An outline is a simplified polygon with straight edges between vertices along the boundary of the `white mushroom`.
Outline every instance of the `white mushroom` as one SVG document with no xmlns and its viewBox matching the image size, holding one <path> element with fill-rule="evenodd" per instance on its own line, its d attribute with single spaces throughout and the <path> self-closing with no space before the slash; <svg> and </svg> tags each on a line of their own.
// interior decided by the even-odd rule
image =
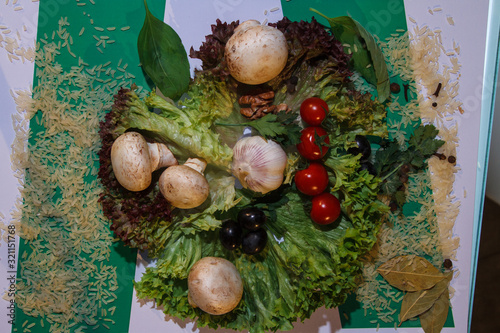
<svg viewBox="0 0 500 333">
<path fill-rule="evenodd" d="M 281 31 L 271 26 L 262 25 L 257 21 L 251 19 L 240 24 L 235 30 L 233 34 L 228 41 L 225 48 L 225 56 L 229 70 L 232 76 L 238 81 L 246 84 L 255 85 L 267 82 L 275 77 L 282 71 L 286 64 L 288 56 L 288 49 L 286 39 Z"/>
<path fill-rule="evenodd" d="M 177 164 L 177 160 L 165 144 L 157 143 L 147 143 L 143 136 L 136 132 L 126 132 L 117 138 L 113 144 L 111 150 L 111 162 L 115 176 L 120 184 L 125 188 L 131 191 L 141 191 L 147 188 L 151 183 L 153 171 L 165 167 Z"/>
<path fill-rule="evenodd" d="M 232 311 L 239 303 L 243 294 L 243 284 L 239 273 L 235 266 L 229 261 L 225 259 L 217 257 L 204 257 L 195 263 L 190 270 L 188 277 L 188 300 L 191 305 L 213 315 L 221 315 Z"/>
<path fill-rule="evenodd" d="M 159 181 L 160 190 L 164 197 L 175 207 L 183 209 L 187 209 L 194 208 L 202 204 L 207 198 L 209 194 L 209 183 L 203 175 L 206 164 L 205 160 L 194 158 L 190 158 L 182 165 L 177 165 L 167 168 L 161 175 Z"/>
</svg>

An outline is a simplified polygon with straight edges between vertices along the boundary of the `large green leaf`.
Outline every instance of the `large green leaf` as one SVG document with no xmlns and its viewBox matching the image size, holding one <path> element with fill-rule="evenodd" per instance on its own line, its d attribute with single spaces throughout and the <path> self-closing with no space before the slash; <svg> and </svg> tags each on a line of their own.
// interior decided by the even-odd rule
<svg viewBox="0 0 500 333">
<path fill-rule="evenodd" d="M 187 54 L 180 38 L 174 30 L 168 25 L 154 16 L 149 10 L 145 0 L 146 14 L 143 26 L 138 37 L 138 51 L 143 70 L 164 95 L 173 99 L 177 99 L 187 90 L 190 80 L 189 64 Z"/>
<path fill-rule="evenodd" d="M 352 56 L 351 60 L 354 68 L 357 71 L 370 83 L 376 86 L 379 100 L 383 103 L 390 95 L 390 84 L 388 71 L 384 56 L 382 52 L 374 38 L 360 23 L 348 16 L 343 16 L 332 18 L 328 17 L 314 9 L 311 8 L 312 11 L 328 20 L 333 34 L 341 42 L 345 45 L 346 49 L 349 49 Z"/>
</svg>

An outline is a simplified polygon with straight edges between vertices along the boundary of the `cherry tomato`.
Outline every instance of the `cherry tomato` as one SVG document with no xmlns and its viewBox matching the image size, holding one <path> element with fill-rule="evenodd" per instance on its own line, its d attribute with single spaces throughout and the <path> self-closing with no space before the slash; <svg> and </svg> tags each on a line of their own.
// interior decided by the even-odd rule
<svg viewBox="0 0 500 333">
<path fill-rule="evenodd" d="M 303 121 L 309 125 L 313 126 L 317 126 L 321 124 L 326 117 L 329 110 L 329 108 L 326 102 L 320 98 L 316 97 L 311 97 L 303 101 L 300 107 L 300 115 Z"/>
<path fill-rule="evenodd" d="M 312 127 L 307 127 L 301 131 L 301 135 L 300 142 L 297 146 L 299 153 L 305 158 L 309 160 L 318 160 L 325 156 L 328 150 L 328 146 L 326 145 L 330 143 L 326 130 L 321 127 L 311 126 Z M 321 147 L 317 144 L 316 139 L 319 137 L 324 137 L 321 143 Z"/>
<path fill-rule="evenodd" d="M 309 165 L 308 168 L 301 170 L 297 171 L 295 177 L 295 183 L 299 191 L 307 195 L 313 196 L 321 193 L 325 190 L 327 186 L 329 181 L 327 172 L 324 166 L 320 163 L 314 162 Z"/>
<path fill-rule="evenodd" d="M 312 198 L 312 207 L 310 215 L 312 220 L 317 224 L 326 225 L 334 222 L 339 217 L 341 212 L 341 208 L 339 200 L 332 194 L 327 192 L 325 192 L 316 196 Z"/>
</svg>

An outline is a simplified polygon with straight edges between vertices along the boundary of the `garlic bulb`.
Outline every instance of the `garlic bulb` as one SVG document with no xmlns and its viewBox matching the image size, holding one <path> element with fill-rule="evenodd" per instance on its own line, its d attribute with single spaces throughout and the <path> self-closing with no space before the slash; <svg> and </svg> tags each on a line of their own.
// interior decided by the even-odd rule
<svg viewBox="0 0 500 333">
<path fill-rule="evenodd" d="M 232 172 L 238 179 L 244 188 L 247 188 L 264 194 L 278 188 L 283 183 L 283 175 L 287 162 L 287 155 L 280 145 L 273 141 L 265 139 L 259 136 L 253 136 L 240 139 L 233 148 L 233 157 Z"/>
</svg>

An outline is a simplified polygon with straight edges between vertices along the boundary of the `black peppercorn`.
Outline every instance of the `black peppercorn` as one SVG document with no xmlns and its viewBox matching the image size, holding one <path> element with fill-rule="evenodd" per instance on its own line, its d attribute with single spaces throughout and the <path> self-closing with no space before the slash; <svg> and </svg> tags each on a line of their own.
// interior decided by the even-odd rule
<svg viewBox="0 0 500 333">
<path fill-rule="evenodd" d="M 399 178 L 399 180 L 403 183 L 407 183 L 409 179 L 409 178 L 408 174 L 402 174 Z"/>
<path fill-rule="evenodd" d="M 443 262 L 443 266 L 444 268 L 449 270 L 450 269 L 453 267 L 453 264 L 451 260 L 449 259 L 445 259 Z"/>
<path fill-rule="evenodd" d="M 390 90 L 391 92 L 396 94 L 400 92 L 401 90 L 400 85 L 397 83 L 391 83 L 390 86 Z"/>
<path fill-rule="evenodd" d="M 435 102 L 433 102 L 432 105 L 433 107 L 437 107 L 438 104 Z"/>
<path fill-rule="evenodd" d="M 406 173 L 410 172 L 411 168 L 409 164 L 403 164 L 400 169 L 400 174 L 408 174 Z"/>
<path fill-rule="evenodd" d="M 448 158 L 448 162 L 452 164 L 456 163 L 456 157 L 454 156 L 449 156 Z"/>
</svg>

